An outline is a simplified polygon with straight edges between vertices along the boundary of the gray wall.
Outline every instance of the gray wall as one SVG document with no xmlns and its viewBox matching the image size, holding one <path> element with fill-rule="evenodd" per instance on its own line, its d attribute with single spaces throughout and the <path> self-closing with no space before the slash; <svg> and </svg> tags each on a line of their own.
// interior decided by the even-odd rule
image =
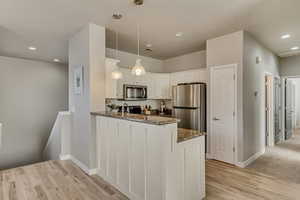
<svg viewBox="0 0 300 200">
<path fill-rule="evenodd" d="M 164 72 L 176 72 L 194 69 L 205 68 L 206 68 L 206 51 L 199 51 L 176 57 L 164 60 L 163 63 Z"/>
<path fill-rule="evenodd" d="M 265 86 L 264 80 L 265 72 L 267 72 L 277 76 L 279 73 L 279 60 L 277 56 L 254 39 L 249 33 L 245 32 L 244 35 L 244 45 L 243 68 L 243 120 L 244 134 L 243 141 L 244 147 L 243 160 L 246 160 L 256 153 L 262 151 L 265 147 L 265 114 L 264 110 L 265 104 L 265 98 L 264 94 Z M 261 58 L 261 63 L 257 64 L 256 59 L 257 56 Z M 254 92 L 258 92 L 257 96 L 254 95 Z"/>
<path fill-rule="evenodd" d="M 300 55 L 296 56 L 293 56 L 280 59 L 280 66 L 281 64 L 280 71 L 280 75 L 283 76 L 300 76 Z"/>
<path fill-rule="evenodd" d="M 39 161 L 41 160 L 42 151 L 45 145 L 57 115 L 59 111 L 68 110 L 68 77 L 67 66 L 51 63 L 29 60 L 6 57 L 0 57 L 0 122 L 3 123 L 3 146 L 0 150 L 0 169 L 14 167 Z"/>
<path fill-rule="evenodd" d="M 242 89 L 243 81 L 242 67 L 243 61 L 243 31 L 240 31 L 213 39 L 207 41 L 207 65 L 208 69 L 211 67 L 216 66 L 232 64 L 238 64 L 237 73 L 237 83 L 238 81 L 237 90 L 237 104 L 238 110 L 237 108 L 238 128 L 238 160 L 241 161 L 243 156 L 243 143 L 242 139 L 243 135 L 243 108 L 242 110 L 243 101 L 242 97 L 243 87 Z M 208 109 L 207 118 L 210 119 L 210 92 L 209 75 L 208 78 Z M 208 135 L 210 130 L 208 124 Z"/>
<path fill-rule="evenodd" d="M 89 24 L 71 38 L 69 42 L 69 85 L 70 83 L 69 92 L 69 109 L 72 113 L 73 120 L 71 134 L 71 155 L 74 157 L 89 169 L 95 168 L 96 163 L 96 137 L 94 128 L 95 126 L 95 120 L 91 117 L 90 112 L 95 111 L 100 111 L 105 109 L 105 32 L 104 28 L 93 24 Z M 84 70 L 83 87 L 83 93 L 79 95 L 74 94 L 73 81 L 74 69 L 82 65 Z"/>
</svg>

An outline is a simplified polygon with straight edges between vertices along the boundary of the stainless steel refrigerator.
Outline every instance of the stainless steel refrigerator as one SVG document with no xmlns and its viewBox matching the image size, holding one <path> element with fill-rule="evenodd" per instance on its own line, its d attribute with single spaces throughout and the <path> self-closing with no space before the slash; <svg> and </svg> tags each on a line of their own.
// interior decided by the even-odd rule
<svg viewBox="0 0 300 200">
<path fill-rule="evenodd" d="M 179 129 L 180 128 L 192 129 L 206 132 L 206 83 L 188 83 L 186 84 L 178 84 L 177 86 L 173 86 L 172 90 L 173 100 L 173 112 L 176 117 L 181 120 L 178 124 Z"/>
</svg>

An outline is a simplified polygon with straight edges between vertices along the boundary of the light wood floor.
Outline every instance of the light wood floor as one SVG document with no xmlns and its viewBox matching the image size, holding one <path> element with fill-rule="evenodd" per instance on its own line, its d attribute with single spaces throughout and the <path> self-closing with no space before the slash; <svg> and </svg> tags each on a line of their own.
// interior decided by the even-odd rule
<svg viewBox="0 0 300 200">
<path fill-rule="evenodd" d="M 244 169 L 220 162 L 211 160 L 206 162 L 206 190 L 207 196 L 206 200 L 250 200 L 300 200 L 300 185 L 292 182 L 287 182 L 280 179 L 263 174 L 251 169 Z"/>
<path fill-rule="evenodd" d="M 125 196 L 109 185 L 97 176 L 89 176 L 85 174 L 75 165 L 70 161 L 47 161 L 49 162 L 40 163 L 10 170 L 0 171 L 0 200 L 128 200 Z M 285 182 L 269 176 L 261 174 L 249 169 L 242 169 L 216 161 L 211 160 L 206 162 L 206 189 L 207 195 L 206 200 L 266 200 L 293 200 L 300 199 L 300 186 L 296 184 Z"/>
<path fill-rule="evenodd" d="M 88 176 L 70 161 L 47 161 L 49 162 L 40 163 L 19 168 L 2 171 L 0 171 L 0 200 L 127 200 L 127 198 L 115 189 L 107 184 L 100 178 L 96 176 Z"/>
<path fill-rule="evenodd" d="M 293 135 L 290 139 L 283 142 L 272 147 L 267 147 L 266 152 L 248 167 L 253 169 L 256 171 L 286 180 L 290 182 L 294 182 L 295 183 L 300 184 L 300 129 L 296 129 Z"/>
</svg>

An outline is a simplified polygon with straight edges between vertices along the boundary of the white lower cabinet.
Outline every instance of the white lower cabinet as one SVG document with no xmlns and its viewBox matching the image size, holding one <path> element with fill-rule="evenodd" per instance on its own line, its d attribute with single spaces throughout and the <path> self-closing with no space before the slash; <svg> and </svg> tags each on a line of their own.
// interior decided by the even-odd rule
<svg viewBox="0 0 300 200">
<path fill-rule="evenodd" d="M 204 136 L 199 138 L 181 143 L 177 144 L 177 124 L 162 125 L 160 126 L 123 120 L 101 116 L 97 116 L 97 146 L 98 168 L 98 174 L 126 195 L 132 200 L 198 200 L 205 197 L 204 148 Z"/>
</svg>

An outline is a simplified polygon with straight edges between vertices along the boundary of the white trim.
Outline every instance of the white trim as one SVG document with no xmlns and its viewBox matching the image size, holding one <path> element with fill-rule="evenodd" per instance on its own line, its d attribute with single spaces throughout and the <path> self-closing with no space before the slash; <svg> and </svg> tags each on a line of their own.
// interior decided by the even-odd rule
<svg viewBox="0 0 300 200">
<path fill-rule="evenodd" d="M 285 86 L 286 86 L 285 82 L 287 78 L 288 77 L 284 77 L 282 78 L 281 79 L 281 98 L 282 96 L 281 103 L 281 108 L 282 106 L 281 113 L 282 111 L 281 116 L 281 125 L 282 141 L 285 141 L 285 113 L 286 107 L 285 109 L 286 104 L 285 99 Z"/>
<path fill-rule="evenodd" d="M 46 146 L 45 146 L 43 151 L 44 153 L 50 144 L 50 141 L 51 143 L 53 136 L 54 138 L 54 133 L 53 133 L 55 129 L 55 128 L 59 128 L 60 129 L 62 119 L 59 118 L 62 116 L 71 115 L 71 112 L 69 111 L 62 111 L 58 112 L 56 119 L 50 133 L 50 135 L 47 142 Z"/>
<path fill-rule="evenodd" d="M 68 155 L 59 155 L 59 159 L 62 160 L 71 160 L 71 155 L 67 154 Z"/>
<path fill-rule="evenodd" d="M 267 146 L 274 146 L 275 144 L 275 135 L 274 130 L 275 132 L 274 113 L 274 76 L 272 73 L 265 71 L 264 74 L 264 88 L 265 88 L 265 78 L 267 77 L 271 77 L 270 85 L 269 85 L 268 89 L 270 93 L 270 101 L 269 114 L 270 116 L 268 124 L 269 125 L 268 129 L 269 131 L 269 135 L 267 138 L 266 134 L 266 120 L 267 118 L 266 111 L 264 111 L 264 122 L 263 120 L 264 126 L 264 134 L 265 146 L 267 143 Z M 263 95 L 264 108 L 266 108 L 266 98 L 268 94 L 266 94 L 266 90 L 264 89 L 264 96 Z M 267 139 L 267 142 L 266 140 Z"/>
<path fill-rule="evenodd" d="M 234 121 L 234 133 L 233 138 L 234 142 L 233 142 L 235 150 L 234 155 L 234 159 L 232 164 L 238 165 L 238 151 L 239 153 L 238 144 L 238 120 L 237 115 L 238 117 L 237 99 L 238 99 L 237 95 L 238 95 L 237 87 L 238 71 L 237 73 L 238 64 L 234 63 L 234 64 L 223 65 L 217 66 L 213 66 L 209 68 L 209 81 L 210 87 L 209 85 L 210 95 L 210 100 L 209 113 L 210 119 L 208 119 L 209 125 L 210 129 L 209 127 L 210 133 L 212 129 L 212 118 L 211 114 L 212 108 L 212 84 L 212 73 L 214 69 L 218 69 L 223 68 L 233 67 L 235 77 L 234 82 L 235 97 L 234 100 L 234 110 L 235 114 Z M 212 141 L 211 134 L 208 134 L 210 145 L 210 154 L 208 154 L 210 159 L 214 159 L 215 158 L 214 153 L 212 150 Z"/>
<path fill-rule="evenodd" d="M 265 147 L 263 150 L 258 152 L 250 157 L 248 160 L 241 162 L 237 162 L 236 166 L 237 165 L 239 167 L 244 168 L 251 164 L 252 163 L 262 155 L 265 153 Z"/>
<path fill-rule="evenodd" d="M 98 174 L 98 168 L 93 168 L 95 169 L 89 169 L 89 173 L 87 174 L 91 175 L 95 175 Z"/>
<path fill-rule="evenodd" d="M 60 160 L 70 160 L 80 168 L 87 174 L 89 175 L 93 175 L 97 174 L 98 170 L 97 168 L 91 169 L 90 169 L 83 163 L 74 157 L 75 156 L 69 155 L 60 155 L 59 158 L 60 156 Z"/>
</svg>

